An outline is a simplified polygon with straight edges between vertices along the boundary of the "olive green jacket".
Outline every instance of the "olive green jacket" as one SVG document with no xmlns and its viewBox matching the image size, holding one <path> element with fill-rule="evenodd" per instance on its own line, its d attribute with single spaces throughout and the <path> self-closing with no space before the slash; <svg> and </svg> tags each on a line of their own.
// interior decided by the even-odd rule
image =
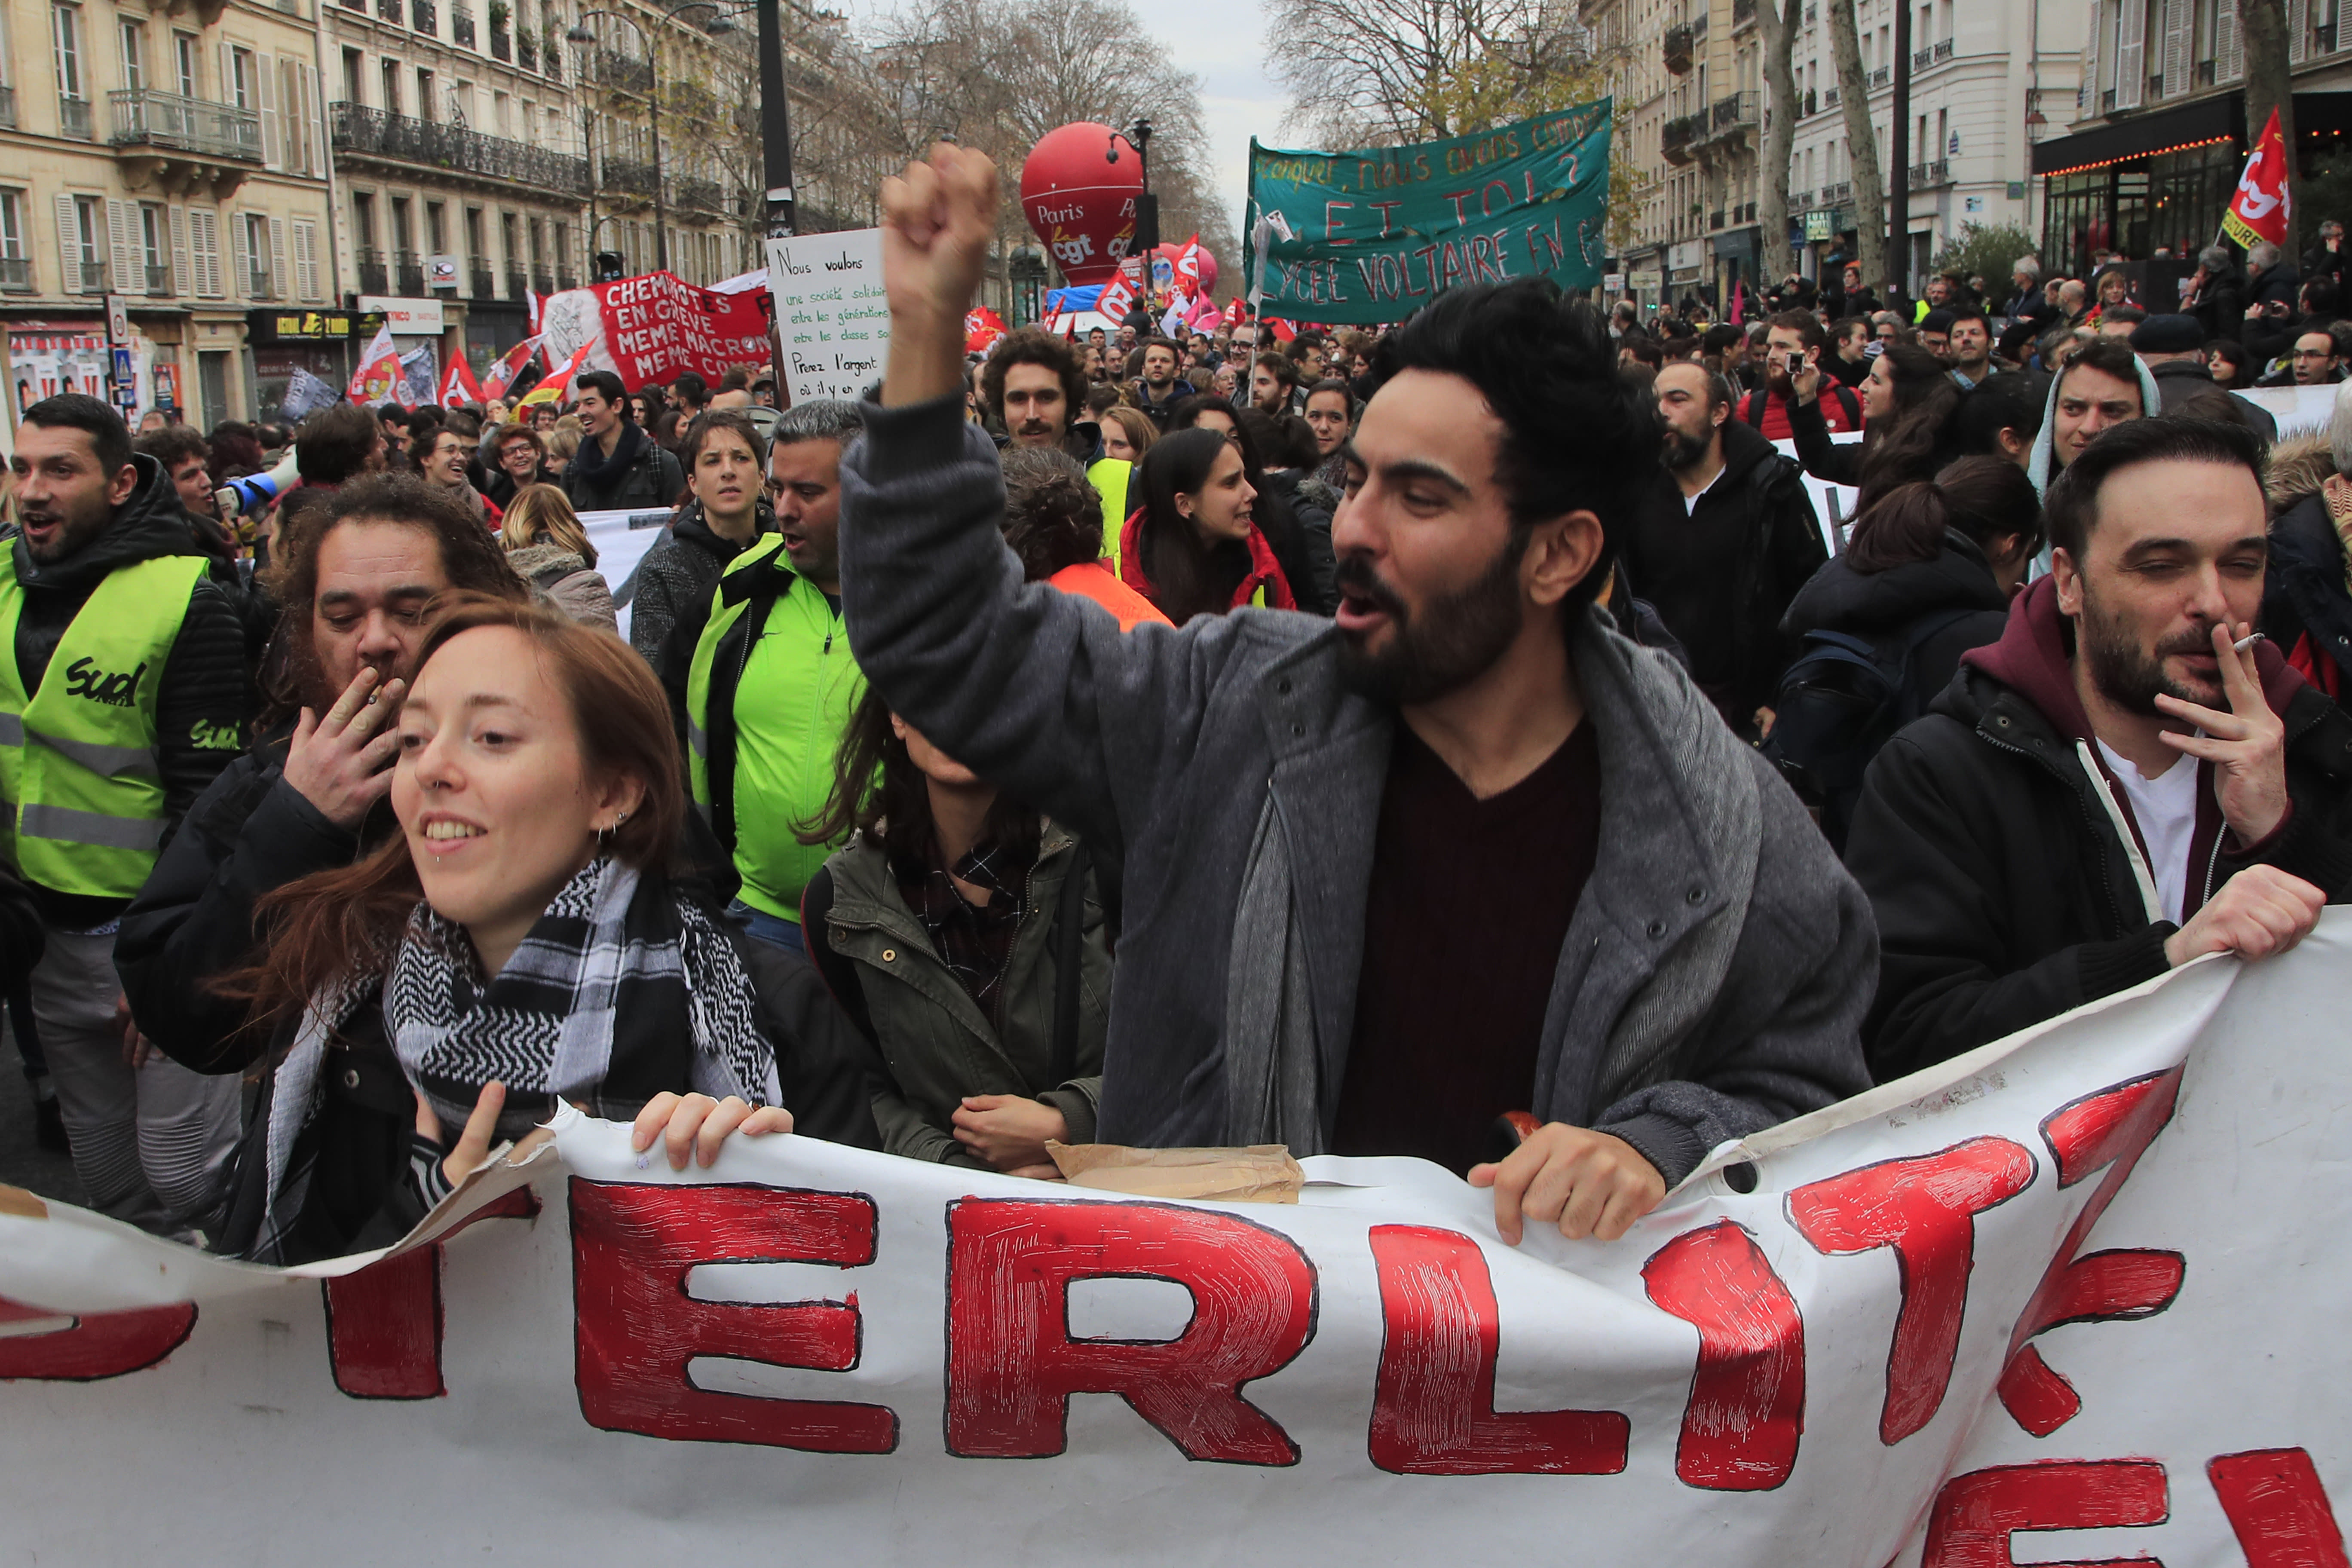
<svg viewBox="0 0 2352 1568">
<path fill-rule="evenodd" d="M 1104 914 L 1091 882 L 1085 900 L 1075 1074 L 1056 1084 L 1052 1064 L 1056 985 L 1051 932 L 1064 877 L 1075 859 L 1077 838 L 1048 819 L 1002 987 L 1003 1033 L 994 1027 L 935 951 L 925 926 L 906 903 L 881 847 L 860 834 L 828 859 L 834 898 L 824 925 L 835 955 L 855 964 L 888 1081 L 873 1098 L 885 1150 L 908 1158 L 987 1168 L 953 1137 L 952 1115 L 965 1095 L 1003 1094 L 1033 1098 L 1063 1112 L 1071 1143 L 1093 1142 L 1112 973 Z"/>
</svg>

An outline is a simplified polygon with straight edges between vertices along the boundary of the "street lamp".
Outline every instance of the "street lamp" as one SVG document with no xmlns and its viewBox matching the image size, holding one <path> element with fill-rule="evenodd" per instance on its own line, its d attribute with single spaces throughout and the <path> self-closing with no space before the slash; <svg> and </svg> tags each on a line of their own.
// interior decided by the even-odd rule
<svg viewBox="0 0 2352 1568">
<path fill-rule="evenodd" d="M 615 10 L 584 10 L 565 34 L 566 39 L 583 52 L 581 78 L 586 79 L 584 50 L 597 42 L 596 35 L 585 25 L 592 19 L 612 19 L 628 26 L 646 51 L 648 83 L 646 96 L 648 108 L 656 265 L 662 271 L 670 268 L 667 245 L 667 212 L 662 178 L 658 109 L 660 62 L 659 40 L 629 16 Z M 722 37 L 739 30 L 732 18 L 747 7 L 723 8 L 714 0 L 687 0 L 670 12 L 674 16 L 688 9 L 709 6 L 717 13 L 705 29 L 709 35 Z M 592 185 L 592 235 L 593 222 Z"/>
</svg>

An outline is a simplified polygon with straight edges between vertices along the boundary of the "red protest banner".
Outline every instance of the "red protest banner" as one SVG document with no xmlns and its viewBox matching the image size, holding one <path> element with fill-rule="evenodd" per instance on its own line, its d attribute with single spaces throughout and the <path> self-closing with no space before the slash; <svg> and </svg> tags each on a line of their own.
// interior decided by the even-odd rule
<svg viewBox="0 0 2352 1568">
<path fill-rule="evenodd" d="M 715 385 L 729 368 L 741 364 L 763 364 L 769 360 L 769 325 L 760 291 L 722 294 L 692 286 L 668 272 L 655 272 L 548 296 L 541 317 L 552 359 L 560 359 L 583 342 L 593 343 L 586 366 L 602 369 L 608 363 L 629 391 L 652 384 L 667 384 L 691 370 Z"/>
</svg>

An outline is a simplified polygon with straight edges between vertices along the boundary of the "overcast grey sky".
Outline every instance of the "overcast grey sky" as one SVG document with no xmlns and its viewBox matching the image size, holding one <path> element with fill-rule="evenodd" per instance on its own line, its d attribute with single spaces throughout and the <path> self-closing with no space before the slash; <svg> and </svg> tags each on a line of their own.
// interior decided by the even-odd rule
<svg viewBox="0 0 2352 1568">
<path fill-rule="evenodd" d="M 1280 126 L 1284 98 L 1264 69 L 1265 44 L 1260 0 L 1134 0 L 1136 10 L 1173 63 L 1201 79 L 1204 119 L 1211 134 L 1214 178 L 1237 237 L 1240 234 L 1247 185 L 1247 149 L 1253 134 L 1270 144 L 1284 145 Z M 891 9 L 887 0 L 838 0 L 861 24 Z M 1219 258 L 1223 265 L 1238 265 L 1238 257 Z"/>
</svg>

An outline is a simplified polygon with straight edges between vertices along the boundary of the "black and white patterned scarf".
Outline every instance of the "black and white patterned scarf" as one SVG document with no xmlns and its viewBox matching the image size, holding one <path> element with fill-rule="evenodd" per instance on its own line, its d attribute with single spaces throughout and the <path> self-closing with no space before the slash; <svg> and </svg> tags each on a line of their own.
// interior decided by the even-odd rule
<svg viewBox="0 0 2352 1568">
<path fill-rule="evenodd" d="M 551 1115 L 559 1100 L 581 1104 L 595 1115 L 625 1121 L 664 1090 L 740 1096 L 756 1106 L 782 1103 L 774 1050 L 756 1027 L 753 984 L 732 944 L 696 903 L 642 882 L 635 869 L 600 856 L 565 884 L 498 975 L 485 978 L 466 930 L 418 903 L 381 985 L 384 1028 L 409 1081 L 432 1106 L 452 1144 L 471 1114 L 482 1085 L 495 1079 L 509 1089 L 496 1140 L 515 1138 Z M 315 1110 L 328 1042 L 365 1001 L 372 983 L 352 981 L 315 997 L 274 1082 L 268 1141 L 271 1236 L 300 1209 L 287 1179 L 296 1138 Z"/>
</svg>

